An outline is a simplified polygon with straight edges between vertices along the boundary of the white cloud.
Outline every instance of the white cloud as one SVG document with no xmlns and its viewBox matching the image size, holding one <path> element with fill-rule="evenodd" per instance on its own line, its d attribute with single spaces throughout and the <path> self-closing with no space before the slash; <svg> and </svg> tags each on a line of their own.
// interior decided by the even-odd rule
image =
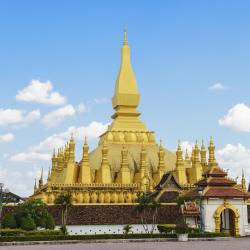
<svg viewBox="0 0 250 250">
<path fill-rule="evenodd" d="M 14 140 L 14 135 L 11 133 L 6 133 L 8 134 L 4 134 L 0 135 L 0 143 L 3 142 L 10 142 Z"/>
<path fill-rule="evenodd" d="M 250 179 L 250 149 L 247 148 L 243 145 L 239 143 L 239 144 L 236 145 L 228 144 L 223 148 L 217 151 L 217 157 L 219 165 L 225 169 L 229 169 L 229 177 L 241 177 L 242 169 L 243 169 L 248 179 Z"/>
<path fill-rule="evenodd" d="M 71 133 L 75 134 L 74 135 L 76 140 L 83 141 L 84 137 L 86 136 L 91 139 L 99 137 L 102 133 L 106 131 L 108 124 L 104 124 L 99 122 L 93 121 L 88 126 L 76 127 L 73 126 L 68 128 L 67 130 L 61 133 L 55 134 L 46 138 L 46 139 L 42 141 L 38 144 L 30 147 L 26 152 L 21 152 L 17 154 L 10 156 L 9 159 L 16 162 L 36 162 L 39 160 L 48 161 L 51 157 L 53 150 L 63 146 L 69 141 Z"/>
<path fill-rule="evenodd" d="M 67 117 L 71 117 L 75 115 L 76 113 L 76 112 L 75 108 L 71 105 L 67 105 L 58 109 L 48 113 L 49 114 L 45 114 L 42 120 L 42 123 L 49 127 L 52 127 L 57 125 L 67 118 Z"/>
<path fill-rule="evenodd" d="M 66 97 L 62 96 L 59 92 L 54 92 L 52 83 L 50 81 L 42 82 L 38 80 L 33 79 L 29 85 L 23 89 L 19 91 L 18 92 L 16 96 L 16 100 L 20 101 L 31 102 L 46 104 L 53 105 L 62 105 L 66 104 L 67 100 Z"/>
<path fill-rule="evenodd" d="M 82 103 L 80 103 L 80 104 L 75 107 L 74 107 L 70 104 L 63 107 L 61 107 L 44 115 L 42 121 L 42 123 L 48 127 L 53 127 L 57 125 L 66 119 L 66 118 L 75 116 L 78 112 L 78 114 L 88 111 L 87 110 L 86 106 Z"/>
<path fill-rule="evenodd" d="M 94 98 L 94 102 L 97 104 L 105 104 L 110 102 L 111 101 L 107 98 Z"/>
<path fill-rule="evenodd" d="M 221 90 L 225 89 L 225 86 L 221 83 L 216 83 L 209 86 L 210 91 L 211 90 Z"/>
<path fill-rule="evenodd" d="M 24 110 L 10 109 L 0 109 L 0 126 L 24 126 L 29 124 L 39 119 L 41 115 L 39 110 L 34 110 L 30 112 L 22 111 Z"/>
<path fill-rule="evenodd" d="M 81 103 L 75 107 L 76 112 L 79 113 L 83 113 L 87 111 L 87 106 L 86 108 L 85 104 Z"/>
<path fill-rule="evenodd" d="M 34 152 L 29 152 L 25 153 L 25 152 L 23 153 L 19 153 L 11 156 L 10 159 L 11 161 L 16 162 L 26 162 L 43 161 L 47 161 L 51 158 L 51 154 L 42 153 Z"/>
<path fill-rule="evenodd" d="M 4 167 L 0 166 L 0 182 L 5 184 L 5 188 L 7 188 L 12 192 L 16 193 L 17 195 L 24 196 L 28 196 L 32 194 L 34 184 L 34 180 L 36 177 L 37 181 L 40 176 L 41 170 L 42 169 L 32 166 L 31 168 L 27 169 L 26 168 L 19 171 L 14 169 L 10 169 L 9 167 Z M 45 180 L 47 175 L 47 171 L 44 171 L 44 178 Z"/>
<path fill-rule="evenodd" d="M 104 124 L 99 122 L 93 121 L 87 126 L 76 127 L 72 126 L 70 127 L 64 132 L 50 136 L 48 137 L 37 145 L 32 147 L 32 150 L 39 151 L 47 151 L 52 152 L 53 149 L 61 147 L 66 144 L 66 143 L 69 139 L 72 132 L 74 135 L 76 140 L 84 141 L 83 140 L 85 136 L 86 136 L 91 139 L 93 138 L 97 138 L 103 133 L 107 130 L 108 124 Z"/>
<path fill-rule="evenodd" d="M 192 149 L 195 144 L 191 142 L 187 141 L 182 141 L 181 143 L 181 147 L 184 153 L 185 152 L 186 152 L 187 149 L 189 156 L 192 152 Z"/>
<path fill-rule="evenodd" d="M 228 112 L 223 118 L 219 119 L 219 125 L 222 126 L 230 128 L 237 131 L 244 132 L 250 132 L 250 108 L 246 105 L 243 103 L 241 103 L 236 105 L 228 111 Z"/>
</svg>

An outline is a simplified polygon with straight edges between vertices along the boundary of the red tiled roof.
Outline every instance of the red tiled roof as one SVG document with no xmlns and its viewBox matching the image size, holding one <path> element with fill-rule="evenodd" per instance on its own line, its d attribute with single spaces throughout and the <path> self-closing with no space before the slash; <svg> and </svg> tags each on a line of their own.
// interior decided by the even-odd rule
<svg viewBox="0 0 250 250">
<path fill-rule="evenodd" d="M 221 185 L 232 186 L 236 184 L 237 183 L 231 180 L 226 178 L 213 177 L 207 181 L 209 185 Z"/>
<path fill-rule="evenodd" d="M 216 168 L 213 168 L 208 171 L 204 174 L 202 175 L 206 177 L 212 176 L 215 177 L 226 177 L 227 175 L 227 173 L 218 167 L 214 167 Z"/>
<path fill-rule="evenodd" d="M 205 178 L 199 181 L 198 181 L 196 185 L 201 186 L 232 186 L 236 184 L 236 182 L 227 178 L 223 177 L 211 177 L 209 178 Z"/>
<path fill-rule="evenodd" d="M 210 198 L 230 198 L 248 198 L 250 197 L 249 194 L 248 194 L 237 189 L 232 187 L 209 187 L 207 191 L 203 195 L 203 197 Z"/>
</svg>

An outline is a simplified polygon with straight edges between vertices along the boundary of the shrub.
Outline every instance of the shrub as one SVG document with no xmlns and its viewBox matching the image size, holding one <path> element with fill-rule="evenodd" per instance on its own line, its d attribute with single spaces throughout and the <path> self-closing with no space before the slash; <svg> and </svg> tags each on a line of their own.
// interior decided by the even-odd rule
<svg viewBox="0 0 250 250">
<path fill-rule="evenodd" d="M 125 235 L 129 234 L 132 230 L 133 227 L 130 225 L 126 225 L 123 227 L 123 231 Z"/>
<path fill-rule="evenodd" d="M 25 231 L 21 229 L 2 229 L 1 228 L 0 233 L 2 237 L 5 236 L 23 236 L 25 235 Z"/>
<path fill-rule="evenodd" d="M 23 217 L 21 220 L 21 229 L 29 231 L 32 230 L 34 230 L 36 227 L 35 223 L 33 219 L 29 214 L 27 217 Z"/>
<path fill-rule="evenodd" d="M 45 228 L 46 228 L 46 219 L 48 218 L 44 217 L 46 218 L 42 217 L 40 218 L 39 218 L 35 220 L 34 220 L 36 227 Z"/>
<path fill-rule="evenodd" d="M 3 220 L 2 225 L 3 228 L 8 228 L 12 229 L 17 228 L 17 223 L 15 217 L 13 213 L 10 213 L 6 214 L 6 215 Z"/>
<path fill-rule="evenodd" d="M 60 228 L 61 231 L 63 235 L 68 235 L 68 233 L 66 225 L 62 225 Z"/>
<path fill-rule="evenodd" d="M 37 230 L 27 231 L 20 229 L 0 229 L 0 235 L 3 236 L 13 236 L 17 237 L 28 236 L 28 237 L 33 236 L 38 236 L 36 237 L 43 236 L 58 236 L 63 235 L 61 231 L 59 230 Z"/>
<path fill-rule="evenodd" d="M 47 229 L 51 229 L 51 230 L 55 228 L 55 222 L 53 216 L 50 214 L 48 214 L 48 215 L 45 222 L 45 228 Z"/>
<path fill-rule="evenodd" d="M 158 225 L 157 227 L 159 232 L 162 233 L 173 233 L 175 231 L 176 227 L 176 225 L 174 224 L 161 224 L 163 225 Z"/>
</svg>

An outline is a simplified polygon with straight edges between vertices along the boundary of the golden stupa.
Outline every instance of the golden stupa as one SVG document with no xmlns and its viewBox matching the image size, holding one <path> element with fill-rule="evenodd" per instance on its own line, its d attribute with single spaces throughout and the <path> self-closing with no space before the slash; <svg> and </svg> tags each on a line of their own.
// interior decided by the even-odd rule
<svg viewBox="0 0 250 250">
<path fill-rule="evenodd" d="M 130 62 L 130 49 L 127 42 L 126 31 L 124 31 L 124 39 L 121 51 L 121 64 L 119 73 L 116 82 L 115 91 L 112 101 L 113 107 L 115 112 L 112 117 L 113 121 L 105 133 L 100 136 L 98 147 L 89 153 L 89 149 L 86 137 L 83 147 L 82 159 L 78 162 L 75 161 L 75 143 L 72 135 L 68 144 L 53 154 L 51 171 L 49 171 L 47 183 L 43 184 L 43 172 L 41 175 L 38 186 L 35 184 L 32 199 L 38 198 L 43 200 L 46 204 L 53 204 L 57 195 L 64 192 L 71 192 L 75 204 L 98 203 L 132 203 L 136 200 L 138 196 L 144 192 L 153 192 L 156 186 L 161 180 L 165 173 L 171 172 L 178 183 L 184 189 L 193 187 L 193 184 L 202 178 L 202 174 L 210 168 L 217 164 L 214 156 L 215 148 L 212 139 L 210 141 L 208 163 L 206 157 L 206 150 L 203 142 L 200 150 L 197 143 L 193 149 L 191 158 L 187 152 L 184 160 L 180 143 L 178 146 L 176 154 L 164 149 L 162 143 L 158 145 L 155 139 L 154 132 L 148 130 L 145 125 L 140 119 L 140 114 L 137 110 L 140 100 L 140 96 L 135 75 Z"/>
</svg>

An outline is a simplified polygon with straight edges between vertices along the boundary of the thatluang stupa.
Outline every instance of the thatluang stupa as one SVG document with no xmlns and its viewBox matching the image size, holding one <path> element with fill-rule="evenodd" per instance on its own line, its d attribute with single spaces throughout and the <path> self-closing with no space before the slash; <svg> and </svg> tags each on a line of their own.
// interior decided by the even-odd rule
<svg viewBox="0 0 250 250">
<path fill-rule="evenodd" d="M 44 184 L 42 174 L 38 184 L 34 185 L 34 193 L 30 198 L 34 199 L 38 198 L 43 200 L 46 204 L 54 204 L 55 198 L 61 193 L 66 192 L 70 192 L 74 198 L 74 204 L 121 203 L 131 203 L 135 202 L 138 196 L 145 192 L 154 192 L 156 188 L 166 173 L 170 173 L 182 190 L 189 190 L 194 188 L 194 184 L 201 179 L 203 174 L 218 165 L 215 158 L 215 147 L 212 138 L 210 140 L 207 160 L 207 151 L 203 142 L 200 148 L 197 142 L 190 156 L 187 151 L 184 156 L 179 142 L 176 152 L 172 152 L 164 148 L 162 144 L 156 142 L 155 135 L 153 131 L 148 130 L 144 122 L 140 120 L 140 114 L 137 110 L 140 102 L 140 96 L 135 75 L 130 62 L 130 50 L 127 39 L 125 30 L 124 35 L 123 45 L 121 49 L 121 63 L 120 70 L 117 77 L 114 94 L 112 101 L 114 112 L 112 116 L 113 121 L 108 127 L 107 131 L 100 136 L 98 146 L 90 153 L 86 137 L 83 146 L 82 159 L 76 162 L 75 155 L 75 145 L 74 136 L 72 135 L 69 142 L 63 147 L 54 152 L 52 158 L 52 164 L 48 174 L 47 183 Z"/>
</svg>

